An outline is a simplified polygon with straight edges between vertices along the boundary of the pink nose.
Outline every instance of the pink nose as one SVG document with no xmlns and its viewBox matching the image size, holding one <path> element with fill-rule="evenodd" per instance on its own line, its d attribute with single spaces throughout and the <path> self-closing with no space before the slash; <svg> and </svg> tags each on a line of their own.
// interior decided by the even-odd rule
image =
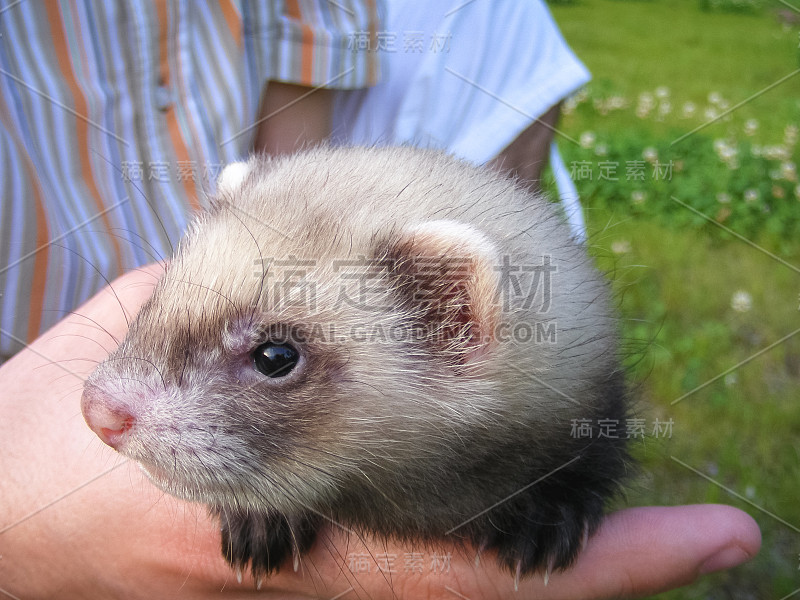
<svg viewBox="0 0 800 600">
<path fill-rule="evenodd" d="M 136 420 L 130 411 L 97 388 L 92 386 L 87 386 L 82 396 L 81 405 L 84 418 L 88 425 L 104 443 L 118 450 L 124 442 L 127 433 L 133 426 Z"/>
</svg>

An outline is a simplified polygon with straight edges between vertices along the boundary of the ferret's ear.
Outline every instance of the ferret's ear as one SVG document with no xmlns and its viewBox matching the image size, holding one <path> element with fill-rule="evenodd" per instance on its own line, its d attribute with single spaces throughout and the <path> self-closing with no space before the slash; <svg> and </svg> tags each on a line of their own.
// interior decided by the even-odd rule
<svg viewBox="0 0 800 600">
<path fill-rule="evenodd" d="M 213 195 L 211 204 L 213 208 L 217 208 L 229 202 L 239 188 L 250 171 L 250 163 L 242 161 L 230 163 L 224 167 L 217 180 L 216 185 L 216 193 Z"/>
<path fill-rule="evenodd" d="M 465 364 L 474 360 L 491 348 L 500 318 L 500 305 L 497 300 L 499 279 L 497 248 L 486 236 L 472 226 L 449 220 L 436 220 L 408 228 L 392 237 L 384 254 L 390 283 L 398 297 L 401 308 L 408 311 L 418 334 L 437 349 L 450 362 Z"/>
<path fill-rule="evenodd" d="M 230 163 L 224 167 L 217 181 L 217 191 L 231 192 L 235 191 L 241 184 L 250 170 L 249 163 L 242 161 Z"/>
</svg>

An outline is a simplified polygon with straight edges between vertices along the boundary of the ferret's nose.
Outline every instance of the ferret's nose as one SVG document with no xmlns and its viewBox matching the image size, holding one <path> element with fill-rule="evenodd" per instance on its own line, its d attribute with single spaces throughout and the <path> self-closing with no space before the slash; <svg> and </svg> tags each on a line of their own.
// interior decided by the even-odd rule
<svg viewBox="0 0 800 600">
<path fill-rule="evenodd" d="M 124 441 L 126 432 L 133 427 L 135 419 L 128 409 L 122 406 L 107 394 L 93 386 L 87 386 L 84 390 L 81 402 L 82 413 L 87 424 L 104 443 L 118 450 Z"/>
</svg>

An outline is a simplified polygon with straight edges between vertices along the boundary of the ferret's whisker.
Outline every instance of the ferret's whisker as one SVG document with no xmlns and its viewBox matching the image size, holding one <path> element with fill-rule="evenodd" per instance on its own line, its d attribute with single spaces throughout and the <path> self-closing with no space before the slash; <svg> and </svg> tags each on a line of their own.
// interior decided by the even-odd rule
<svg viewBox="0 0 800 600">
<path fill-rule="evenodd" d="M 130 323 L 128 315 L 118 295 L 111 284 L 109 280 L 98 267 L 85 257 L 72 249 L 58 243 L 53 243 L 52 245 L 59 247 L 73 254 L 88 264 L 99 276 L 104 282 L 115 298 L 120 308 L 122 314 L 127 326 L 130 327 Z"/>
<path fill-rule="evenodd" d="M 175 250 L 170 236 L 160 215 L 147 196 L 139 186 L 131 178 L 126 177 L 122 169 L 96 150 L 92 149 L 93 152 L 119 174 L 128 183 L 137 191 L 150 209 L 153 215 L 156 219 L 165 237 L 165 239 L 170 246 L 170 251 L 174 254 Z"/>
</svg>

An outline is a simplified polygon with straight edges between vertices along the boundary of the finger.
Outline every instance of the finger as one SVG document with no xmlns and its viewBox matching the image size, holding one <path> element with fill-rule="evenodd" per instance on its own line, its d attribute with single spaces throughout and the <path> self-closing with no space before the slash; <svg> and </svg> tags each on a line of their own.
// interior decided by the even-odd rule
<svg viewBox="0 0 800 600">
<path fill-rule="evenodd" d="M 629 598 L 645 596 L 689 584 L 702 574 L 733 567 L 750 559 L 758 552 L 761 542 L 760 529 L 748 514 L 732 507 L 717 505 L 693 505 L 676 507 L 647 507 L 628 509 L 609 515 L 572 568 L 565 572 L 551 574 L 545 587 L 543 575 L 538 574 L 520 583 L 520 591 L 525 590 L 529 597 L 546 599 Z M 470 581 L 472 588 L 460 587 L 467 598 L 488 597 L 491 590 L 497 598 L 510 597 L 514 589 L 512 578 L 491 578 L 492 590 L 477 576 Z"/>
<path fill-rule="evenodd" d="M 571 576 L 584 581 L 597 592 L 596 597 L 628 597 L 659 592 L 688 584 L 702 574 L 733 567 L 750 559 L 758 552 L 761 544 L 760 530 L 754 520 L 747 514 L 733 507 L 718 505 L 694 505 L 677 507 L 646 507 L 631 509 L 610 515 L 596 538 L 588 546 L 582 559 Z"/>
</svg>

